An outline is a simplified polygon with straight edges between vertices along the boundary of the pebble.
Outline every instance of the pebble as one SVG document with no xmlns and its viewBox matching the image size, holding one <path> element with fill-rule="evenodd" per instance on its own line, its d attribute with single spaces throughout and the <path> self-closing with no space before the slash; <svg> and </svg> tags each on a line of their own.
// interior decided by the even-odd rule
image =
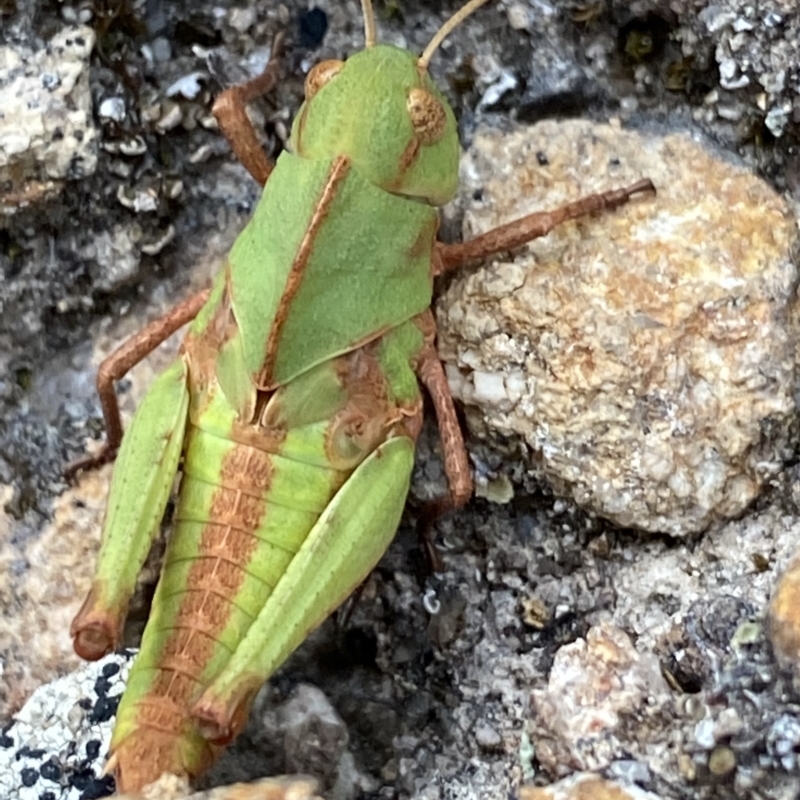
<svg viewBox="0 0 800 800">
<path fill-rule="evenodd" d="M 116 96 L 104 99 L 101 103 L 98 111 L 100 118 L 109 119 L 119 123 L 125 120 L 126 113 L 125 100 L 121 97 Z"/>
<path fill-rule="evenodd" d="M 532 694 L 537 730 L 534 745 L 539 762 L 550 774 L 563 775 L 570 767 L 585 770 L 602 770 L 626 755 L 626 747 L 614 737 L 633 724 L 639 726 L 639 736 L 658 735 L 660 731 L 657 720 L 658 712 L 669 700 L 669 690 L 654 655 L 638 653 L 625 632 L 608 623 L 591 628 L 587 637 L 561 647 L 556 653 L 546 689 L 535 689 Z"/>
<path fill-rule="evenodd" d="M 475 732 L 475 738 L 478 745 L 485 750 L 494 750 L 498 748 L 502 745 L 502 737 L 492 726 L 484 722 L 480 722 L 476 727 Z"/>
<path fill-rule="evenodd" d="M 719 746 L 714 749 L 709 756 L 708 763 L 709 771 L 718 778 L 726 776 L 733 772 L 736 768 L 736 755 L 729 747 L 723 746 Z"/>
</svg>

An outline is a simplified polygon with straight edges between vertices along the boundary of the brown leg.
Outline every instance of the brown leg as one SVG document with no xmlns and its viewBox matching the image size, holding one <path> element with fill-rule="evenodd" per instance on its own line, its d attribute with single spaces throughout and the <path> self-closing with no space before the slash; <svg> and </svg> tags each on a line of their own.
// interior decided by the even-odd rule
<svg viewBox="0 0 800 800">
<path fill-rule="evenodd" d="M 277 84 L 279 64 L 278 56 L 283 37 L 279 34 L 273 42 L 271 58 L 263 72 L 258 76 L 242 84 L 228 88 L 217 97 L 212 108 L 212 112 L 236 156 L 259 184 L 264 186 L 274 166 L 265 154 L 245 108 L 248 103 L 270 91 Z"/>
<path fill-rule="evenodd" d="M 64 472 L 65 478 L 69 479 L 80 471 L 102 465 L 114 458 L 121 442 L 123 433 L 122 423 L 114 383 L 121 378 L 135 365 L 141 361 L 160 344 L 176 331 L 195 317 L 210 295 L 210 290 L 206 289 L 182 301 L 161 317 L 150 323 L 127 340 L 99 365 L 96 381 L 106 428 L 106 441 L 98 453 L 79 458 L 68 464 Z"/>
<path fill-rule="evenodd" d="M 430 530 L 437 517 L 465 504 L 472 495 L 473 485 L 468 456 L 445 373 L 432 341 L 435 325 L 431 312 L 425 312 L 420 319 L 421 327 L 427 330 L 429 342 L 418 357 L 415 370 L 420 380 L 427 390 L 433 402 L 441 438 L 445 471 L 449 488 L 448 493 L 425 504 L 418 519 L 417 529 L 433 568 L 439 570 L 440 560 L 430 537 Z"/>
<path fill-rule="evenodd" d="M 655 193 L 655 188 L 649 179 L 643 179 L 628 187 L 590 195 L 548 212 L 536 212 L 494 229 L 463 243 L 438 245 L 438 263 L 435 267 L 438 275 L 456 269 L 470 262 L 477 261 L 500 252 L 512 250 L 536 238 L 543 237 L 563 222 L 600 211 L 611 210 L 627 203 L 633 195 L 646 192 Z"/>
</svg>

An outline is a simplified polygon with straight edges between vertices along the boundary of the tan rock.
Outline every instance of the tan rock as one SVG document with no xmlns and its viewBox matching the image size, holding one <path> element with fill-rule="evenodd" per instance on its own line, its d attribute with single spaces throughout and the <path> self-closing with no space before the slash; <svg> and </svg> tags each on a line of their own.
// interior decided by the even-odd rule
<svg viewBox="0 0 800 800">
<path fill-rule="evenodd" d="M 140 795 L 122 795 L 119 800 L 177 800 L 323 800 L 316 794 L 318 787 L 317 780 L 302 776 L 292 776 L 269 778 L 248 783 L 237 783 L 195 793 L 191 792 L 188 783 L 183 779 L 166 773 L 157 781 L 144 788 Z"/>
<path fill-rule="evenodd" d="M 769 607 L 769 630 L 772 643 L 779 661 L 795 669 L 797 673 L 800 669 L 800 554 L 798 554 L 790 564 L 776 585 Z"/>
<path fill-rule="evenodd" d="M 18 556 L 13 542 L 3 535 L 3 526 L 0 522 L 0 607 L 4 610 L 0 622 L 0 656 L 6 664 L 0 679 L 0 715 L 4 720 L 19 709 L 34 689 L 53 678 L 77 667 L 80 661 L 72 652 L 69 628 L 72 618 L 80 605 L 79 595 L 88 589 L 94 565 L 94 557 L 99 539 L 97 524 L 106 500 L 109 467 L 87 475 L 74 490 L 55 499 L 52 522 L 23 552 L 22 558 L 34 568 L 18 572 L 8 567 Z"/>
<path fill-rule="evenodd" d="M 615 782 L 606 780 L 590 773 L 579 773 L 547 787 L 521 787 L 519 794 L 520 800 L 659 800 L 658 796 L 634 786 L 623 786 Z"/>
<path fill-rule="evenodd" d="M 619 524 L 679 536 L 706 528 L 713 520 L 738 515 L 758 494 L 765 481 L 781 470 L 794 414 L 794 350 L 800 337 L 793 311 L 797 274 L 791 251 L 797 246 L 796 224 L 784 202 L 760 178 L 714 157 L 685 135 L 655 137 L 582 121 L 546 122 L 509 134 L 479 134 L 462 165 L 462 193 L 468 200 L 464 236 L 475 235 L 534 210 L 550 209 L 591 192 L 623 186 L 648 175 L 659 189 L 657 198 L 640 197 L 621 210 L 565 225 L 525 249 L 513 260 L 499 260 L 454 281 L 439 303 L 440 347 L 454 394 L 465 404 L 472 431 L 515 454 L 524 452 L 524 469 L 550 482 L 557 492 Z"/>
</svg>

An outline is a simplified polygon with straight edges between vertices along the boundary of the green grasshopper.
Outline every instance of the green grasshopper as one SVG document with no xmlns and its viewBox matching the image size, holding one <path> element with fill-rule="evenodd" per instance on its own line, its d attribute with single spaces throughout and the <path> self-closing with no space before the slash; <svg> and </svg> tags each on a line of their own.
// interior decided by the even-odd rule
<svg viewBox="0 0 800 800">
<path fill-rule="evenodd" d="M 136 791 L 165 772 L 197 777 L 241 730 L 256 692 L 303 640 L 368 576 L 396 533 L 408 490 L 423 410 L 420 382 L 431 396 L 440 428 L 449 493 L 425 510 L 428 518 L 466 503 L 473 489 L 469 463 L 444 371 L 435 351 L 435 326 L 430 309 L 434 277 L 540 237 L 565 220 L 623 204 L 635 193 L 653 190 L 649 181 L 585 198 L 548 213 L 535 213 L 459 245 L 437 243 L 438 211 L 456 192 L 460 152 L 454 113 L 427 73 L 431 57 L 453 27 L 488 0 L 471 0 L 441 28 L 421 56 L 377 42 L 371 0 L 362 0 L 367 46 L 345 62 L 326 60 L 310 70 L 288 148 L 273 165 L 261 150 L 244 105 L 276 84 L 277 61 L 273 58 L 263 75 L 221 94 L 212 110 L 236 154 L 265 191 L 211 289 L 193 296 L 128 340 L 100 366 L 97 380 L 108 436 L 102 451 L 73 465 L 75 471 L 117 456 L 93 586 L 71 628 L 77 654 L 95 660 L 119 646 L 128 604 L 139 572 L 156 535 L 177 473 L 182 472 L 173 529 L 143 640 L 117 713 L 109 763 L 119 791 Z M 124 437 L 113 383 L 169 335 L 193 319 L 177 359 L 152 385 Z"/>
</svg>

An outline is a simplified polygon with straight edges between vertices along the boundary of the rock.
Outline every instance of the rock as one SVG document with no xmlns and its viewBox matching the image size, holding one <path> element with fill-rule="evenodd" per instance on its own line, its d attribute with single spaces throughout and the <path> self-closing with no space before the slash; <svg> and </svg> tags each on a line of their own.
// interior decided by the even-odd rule
<svg viewBox="0 0 800 800">
<path fill-rule="evenodd" d="M 198 780 L 198 787 L 204 787 L 239 782 L 276 774 L 300 774 L 314 776 L 330 800 L 351 800 L 362 792 L 375 790 L 374 782 L 358 767 L 349 748 L 350 736 L 348 728 L 329 698 L 318 687 L 305 683 L 297 684 L 288 694 L 277 690 L 273 684 L 280 681 L 280 675 L 277 680 L 269 683 L 258 694 L 245 730 L 207 774 Z"/>
<path fill-rule="evenodd" d="M 769 608 L 769 616 L 770 634 L 776 655 L 783 664 L 798 671 L 800 661 L 800 554 L 798 554 L 789 565 L 776 586 Z M 800 680 L 800 670 L 797 678 Z"/>
<path fill-rule="evenodd" d="M 634 785 L 625 785 L 588 773 L 579 773 L 546 787 L 538 787 L 526 786 L 521 788 L 519 795 L 520 800 L 659 800 L 658 796 L 649 792 L 645 791 Z"/>
<path fill-rule="evenodd" d="M 112 655 L 37 689 L 0 736 L 0 796 L 14 800 L 39 800 L 49 792 L 60 800 L 82 800 L 87 797 L 100 797 L 113 791 L 113 779 L 102 774 L 116 708 L 123 690 L 130 662 L 129 656 Z"/>
<path fill-rule="evenodd" d="M 135 235 L 131 229 L 120 225 L 115 227 L 112 231 L 102 231 L 92 241 L 81 248 L 78 255 L 82 258 L 97 264 L 99 277 L 95 286 L 104 291 L 111 291 L 126 285 L 135 277 L 140 263 L 140 256 Z"/>
<path fill-rule="evenodd" d="M 565 618 L 584 617 L 597 628 L 609 620 L 634 638 L 639 656 L 658 666 L 671 688 L 666 700 L 659 691 L 633 711 L 620 711 L 619 723 L 586 740 L 577 735 L 578 712 L 569 736 L 554 734 L 551 715 L 531 714 L 526 729 L 538 758 L 546 754 L 547 774 L 559 776 L 550 769 L 552 753 L 558 765 L 585 765 L 612 760 L 605 773 L 670 797 L 711 797 L 722 775 L 733 796 L 745 796 L 757 786 L 770 798 L 792 797 L 800 767 L 793 760 L 793 740 L 800 718 L 790 680 L 779 675 L 762 621 L 775 577 L 796 548 L 800 530 L 798 519 L 772 508 L 719 527 L 698 542 L 639 541 L 634 548 L 622 537 L 610 553 L 598 557 L 585 554 L 573 574 L 549 577 L 531 563 L 537 558 L 532 548 L 528 568 L 541 598 L 551 607 L 559 597 Z M 580 642 L 558 649 L 548 671 L 548 687 L 570 662 L 577 675 L 575 689 L 563 690 L 571 704 L 583 691 L 587 706 L 578 710 L 585 715 L 607 713 L 607 706 L 626 702 L 628 684 L 613 683 L 618 672 L 628 675 L 622 663 L 610 669 L 609 693 L 599 701 L 586 688 L 602 684 L 590 656 L 590 648 L 580 649 Z M 754 555 L 769 553 L 767 567 L 756 569 Z M 508 540 L 496 543 L 498 553 L 508 546 Z M 554 703 L 559 692 L 545 693 Z M 571 546 L 557 556 L 562 563 Z M 546 643 L 549 637 L 537 633 L 537 640 Z M 573 719 L 565 712 L 562 716 L 571 724 Z"/>
<path fill-rule="evenodd" d="M 494 750 L 500 748 L 502 744 L 502 738 L 498 732 L 489 724 L 482 722 L 476 727 L 475 734 L 476 741 L 481 748 L 485 750 Z"/>
<path fill-rule="evenodd" d="M 688 687 L 663 717 L 660 741 L 637 750 L 640 716 L 628 728 L 630 756 L 613 761 L 605 775 L 664 797 L 712 800 L 732 796 L 785 800 L 797 794 L 796 696 L 779 678 L 761 622 L 771 586 L 800 537 L 791 471 L 742 520 L 716 525 L 702 540 L 669 542 L 619 530 L 545 494 L 517 495 L 506 507 L 479 502 L 438 522 L 446 573 L 427 577 L 417 563 L 414 533 L 407 526 L 373 575 L 343 634 L 369 642 L 343 660 L 311 642 L 270 684 L 284 698 L 299 680 L 319 684 L 346 722 L 356 763 L 380 783 L 370 796 L 446 797 L 455 800 L 510 797 L 539 770 L 529 738 L 538 738 L 529 693 L 546 685 L 556 651 L 609 619 Z M 120 73 L 93 57 L 90 73 L 94 98 L 125 97 L 125 127 L 104 123 L 97 171 L 90 180 L 76 181 L 45 208 L 15 214 L 0 237 L 0 481 L 13 487 L 0 518 L 14 555 L 2 589 L 3 613 L 23 618 L 13 628 L 26 635 L 26 621 L 59 617 L 57 605 L 30 612 L 42 596 L 19 586 L 25 572 L 44 570 L 44 579 L 64 583 L 41 549 L 27 562 L 28 547 L 46 530 L 50 546 L 82 548 L 80 528 L 97 540 L 102 509 L 92 509 L 96 523 L 75 525 L 75 539 L 61 544 L 48 526 L 52 498 L 61 492 L 60 464 L 82 451 L 87 436 L 100 436 L 89 341 L 107 333 L 115 344 L 185 292 L 187 276 L 204 285 L 193 267 L 205 258 L 217 269 L 259 192 L 209 121 L 210 100 L 219 87 L 253 74 L 263 65 L 271 38 L 309 11 L 299 0 L 261 5 L 249 30 L 216 3 L 192 3 L 134 3 L 135 18 L 148 26 L 145 34 L 114 24 L 113 41 L 126 72 L 144 88 L 138 95 L 124 88 Z M 473 132 L 473 111 L 482 97 L 492 124 L 506 125 L 505 116 L 584 114 L 598 119 L 618 105 L 620 116 L 645 127 L 657 120 L 674 129 L 696 124 L 781 189 L 799 193 L 798 125 L 792 113 L 780 137 L 764 136 L 761 128 L 781 122 L 782 104 L 796 101 L 799 72 L 788 69 L 782 93 L 762 92 L 761 73 L 777 74 L 796 49 L 798 20 L 792 0 L 608 0 L 600 18 L 594 3 L 491 3 L 453 32 L 431 66 L 437 81 L 455 101 L 466 143 Z M 355 3 L 326 3 L 330 28 L 313 53 L 287 37 L 284 81 L 256 111 L 274 153 L 301 101 L 304 72 L 312 61 L 352 53 L 363 41 Z M 0 43 L 28 42 L 32 51 L 50 36 L 57 17 L 41 12 L 41 0 L 0 1 Z M 421 51 L 443 19 L 428 2 L 407 0 L 401 14 L 379 15 L 381 39 Z M 115 246 L 119 227 L 132 233 L 141 228 L 139 273 L 111 270 L 84 248 L 102 231 Z M 748 87 L 723 90 L 716 46 L 744 41 Z M 238 741 L 227 754 L 263 774 L 276 774 L 268 748 Z M 442 601 L 451 592 L 457 612 L 444 628 L 424 608 L 430 587 Z M 171 86 L 201 71 L 210 75 L 194 102 L 179 94 L 161 108 Z M 24 639 L 0 660 L 10 682 L 23 655 L 40 667 Z M 629 61 L 629 42 L 655 29 L 664 44 Z M 736 753 L 736 773 L 720 784 L 713 771 L 725 746 Z M 484 719 L 503 737 L 497 750 L 482 749 L 474 732 Z M 420 473 L 440 472 L 433 445 L 420 447 Z M 136 375 L 118 388 L 128 408 L 142 396 Z M 166 117 L 148 117 L 153 108 L 176 110 L 184 122 L 161 133 Z M 140 205 L 154 188 L 158 211 L 137 213 L 119 198 Z M 71 646 L 61 624 L 52 626 L 68 659 Z M 153 260 L 158 245 L 174 226 L 174 240 Z M 552 91 L 536 78 L 551 63 Z M 317 633 L 328 646 L 337 638 L 330 625 Z M 696 744 L 696 724 L 708 718 L 703 744 Z M 185 188 L 175 200 L 167 180 L 181 180 Z M 108 322 L 122 317 L 128 328 L 108 331 Z M 528 596 L 538 600 L 531 616 L 520 601 Z M 80 375 L 65 392 L 65 377 L 74 369 Z M 487 478 L 503 488 L 508 478 L 500 473 Z M 445 219 L 445 235 L 461 223 Z M 522 32 L 506 24 L 511 11 Z M 68 667 L 46 658 L 54 672 Z M 280 732 L 273 746 L 284 757 Z M 52 631 L 37 631 L 37 644 Z"/>
<path fill-rule="evenodd" d="M 281 708 L 280 725 L 284 732 L 287 771 L 317 775 L 325 782 L 335 776 L 339 764 L 347 749 L 349 738 L 346 725 L 323 692 L 316 687 L 306 684 L 300 684 L 286 704 Z"/>
<path fill-rule="evenodd" d="M 103 774 L 117 706 L 132 662 L 133 652 L 113 654 L 38 688 L 15 716 L 14 721 L 0 732 L 0 796 L 7 800 L 39 800 L 43 797 L 74 800 L 106 796 L 113 791 L 113 779 Z M 192 793 L 184 779 L 165 774 L 160 780 L 145 789 L 135 800 L 312 800 L 322 800 L 316 794 L 318 784 L 315 779 L 298 775 L 286 778 L 270 778 Z M 285 719 L 287 739 L 304 727 L 307 734 L 315 729 L 315 721 L 331 719 L 335 712 L 319 690 L 303 686 L 280 712 Z M 341 720 L 332 726 L 339 732 L 338 741 L 347 741 L 347 733 Z M 320 738 L 312 735 L 298 747 L 313 748 Z M 340 792 L 329 796 L 334 799 L 352 796 Z M 345 752 L 339 746 L 337 758 L 341 762 Z"/>
<path fill-rule="evenodd" d="M 89 84 L 89 57 L 95 42 L 95 34 L 89 26 L 66 27 L 55 35 L 45 47 L 36 51 L 21 47 L 0 46 L 0 187 L 0 211 L 9 211 L 58 191 L 66 179 L 84 178 L 93 173 L 97 163 L 97 133 L 92 116 L 92 103 Z"/>
<path fill-rule="evenodd" d="M 465 237 L 475 235 L 534 210 L 551 209 L 590 192 L 619 187 L 648 175 L 657 187 L 658 197 L 639 197 L 621 210 L 567 224 L 533 243 L 513 260 L 497 260 L 466 276 L 456 278 L 437 305 L 440 350 L 454 394 L 465 404 L 470 430 L 522 461 L 524 470 L 549 482 L 557 492 L 619 525 L 683 536 L 741 513 L 778 472 L 791 449 L 791 427 L 795 419 L 795 350 L 800 340 L 794 309 L 797 272 L 792 256 L 797 243 L 796 224 L 786 204 L 759 178 L 711 155 L 686 136 L 655 137 L 583 121 L 547 122 L 508 134 L 482 133 L 463 162 L 461 193 L 466 200 Z"/>
<path fill-rule="evenodd" d="M 661 674 L 657 660 L 648 654 L 639 654 L 624 631 L 610 625 L 601 625 L 591 629 L 586 637 L 558 650 L 545 690 L 534 690 L 532 696 L 538 731 L 533 741 L 538 760 L 550 774 L 564 775 L 573 770 L 601 770 L 628 753 L 624 730 L 633 724 L 637 726 L 640 745 L 649 729 L 654 734 L 661 733 L 659 717 L 669 699 L 669 689 Z"/>
<path fill-rule="evenodd" d="M 745 0 L 732 0 L 726 3 L 708 3 L 698 12 L 698 7 L 687 0 L 679 0 L 671 6 L 683 19 L 685 25 L 679 35 L 683 45 L 683 54 L 699 61 L 712 57 L 719 71 L 719 90 L 712 93 L 709 103 L 720 117 L 737 120 L 744 116 L 746 106 L 763 114 L 765 125 L 773 136 L 781 138 L 798 119 L 791 114 L 797 106 L 790 94 L 798 89 L 798 77 L 792 67 L 800 58 L 800 17 L 792 0 L 773 0 L 754 6 Z M 706 41 L 709 37 L 716 44 L 709 54 Z"/>
<path fill-rule="evenodd" d="M 145 787 L 139 795 L 119 795 L 120 800 L 323 800 L 317 793 L 317 785 L 316 780 L 300 776 L 270 778 L 247 783 L 237 783 L 219 787 L 205 791 L 192 792 L 186 780 L 165 773 L 158 781 Z"/>
<path fill-rule="evenodd" d="M 670 641 L 670 633 L 675 625 L 693 627 L 695 639 L 702 640 L 702 673 L 711 678 L 719 655 L 731 648 L 739 626 L 759 616 L 757 610 L 764 610 L 781 569 L 796 549 L 800 534 L 800 520 L 772 508 L 717 527 L 698 542 L 679 547 L 662 546 L 654 542 L 642 543 L 635 551 L 623 545 L 622 560 L 614 569 L 613 585 L 616 596 L 613 622 L 635 636 L 638 650 L 653 648 Z M 680 650 L 679 660 L 691 672 L 695 648 L 684 649 L 674 641 L 668 648 L 673 653 Z M 755 569 L 754 558 L 765 553 L 769 556 L 768 569 Z M 548 581 L 548 593 L 558 589 Z"/>
<path fill-rule="evenodd" d="M 6 721 L 9 715 L 17 711 L 36 688 L 67 670 L 76 668 L 81 663 L 72 650 L 69 626 L 90 584 L 99 537 L 98 523 L 106 502 L 110 467 L 83 476 L 79 485 L 56 500 L 53 511 L 53 521 L 40 535 L 22 543 L 13 536 L 13 526 L 3 526 L 0 512 L 0 653 L 5 666 L 0 673 L 0 718 Z M 32 636 L 37 644 L 31 647 Z"/>
</svg>

